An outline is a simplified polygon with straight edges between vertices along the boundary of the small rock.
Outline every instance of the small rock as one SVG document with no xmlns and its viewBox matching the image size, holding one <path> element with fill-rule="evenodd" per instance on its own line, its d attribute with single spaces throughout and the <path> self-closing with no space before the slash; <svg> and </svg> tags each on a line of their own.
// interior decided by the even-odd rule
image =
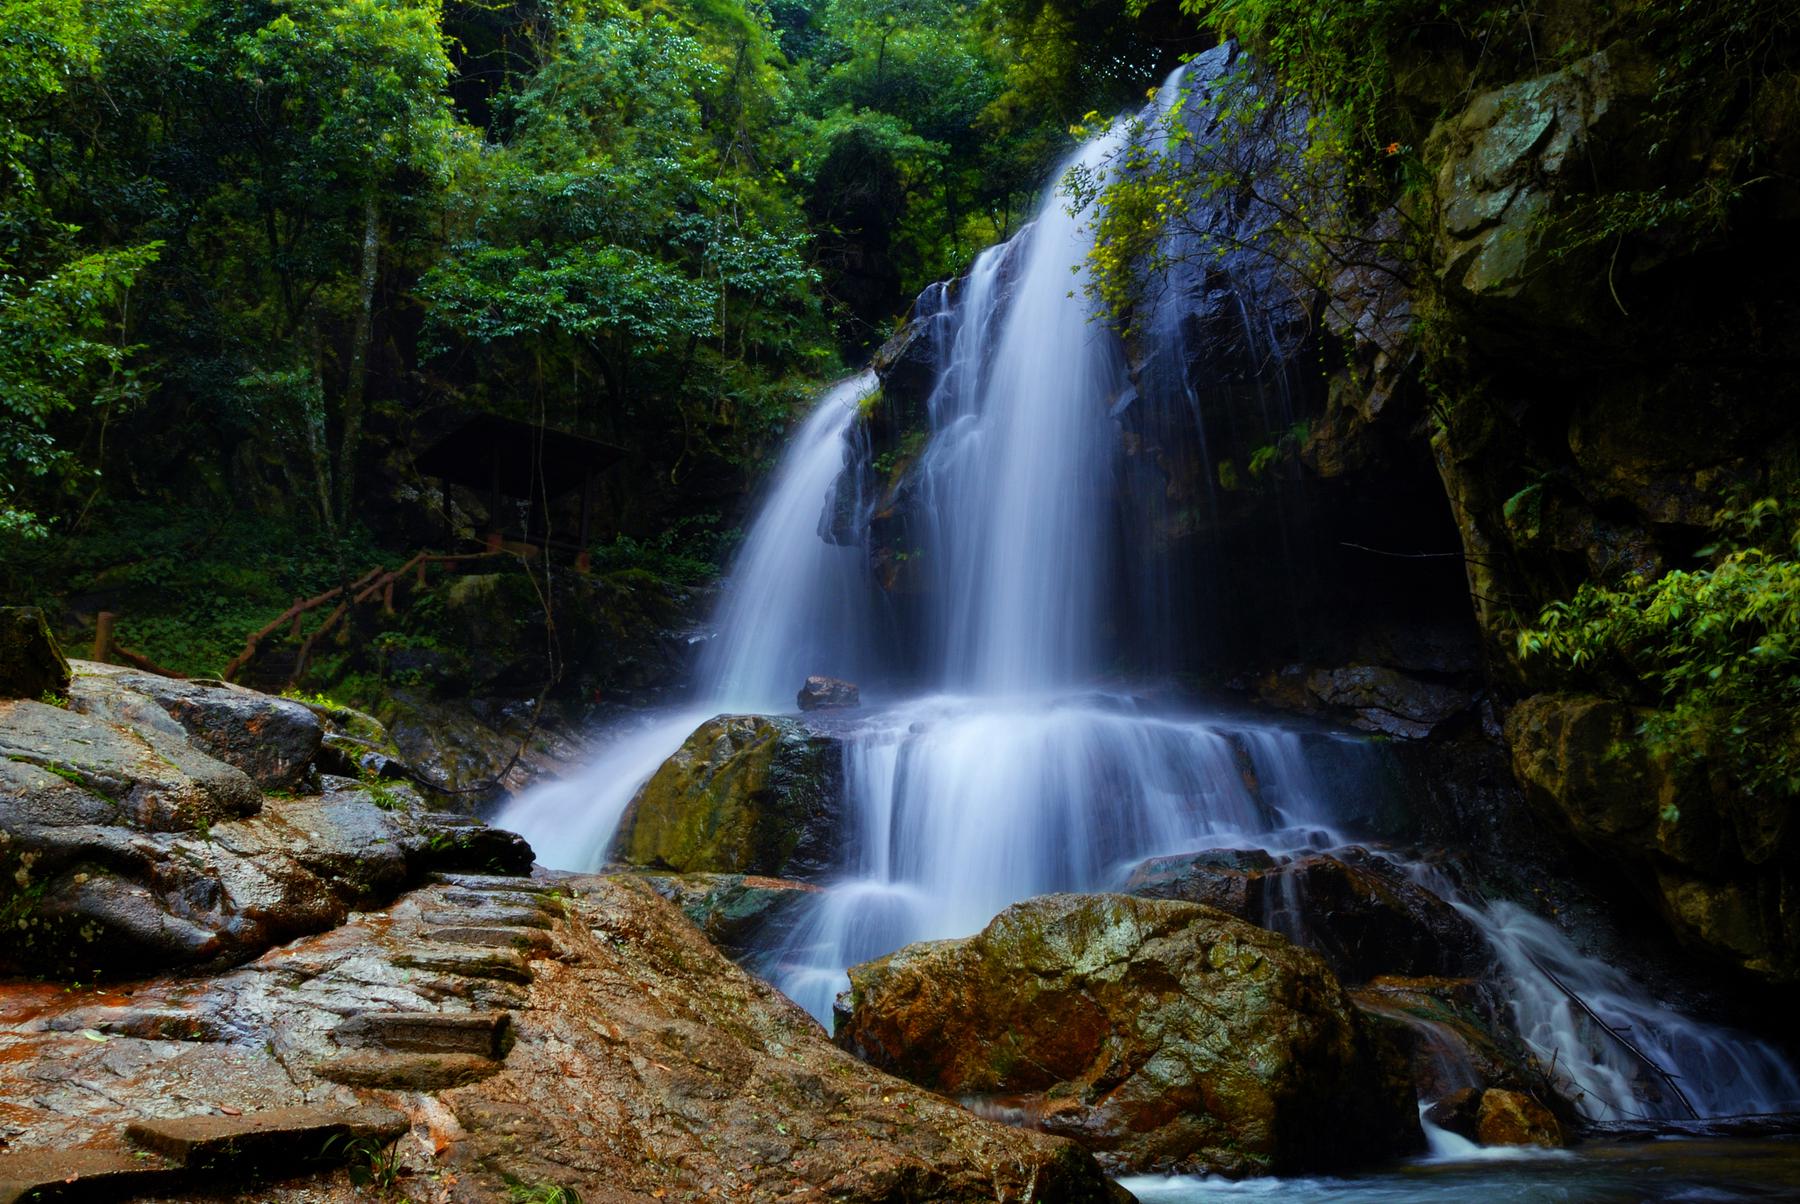
<svg viewBox="0 0 1800 1204">
<path fill-rule="evenodd" d="M 56 643 L 41 609 L 34 607 L 0 607 L 0 698 L 42 699 L 46 696 L 60 696 L 66 693 L 71 679 L 71 669 Z"/>
<path fill-rule="evenodd" d="M 797 697 L 798 706 L 803 711 L 856 708 L 860 706 L 860 690 L 855 684 L 835 678 L 815 675 L 807 678 Z"/>
<path fill-rule="evenodd" d="M 1561 1126 L 1549 1109 L 1525 1092 L 1500 1089 L 1490 1089 L 1482 1093 L 1477 1119 L 1476 1136 L 1481 1144 L 1493 1146 L 1537 1146 L 1557 1148 L 1564 1144 Z"/>
</svg>

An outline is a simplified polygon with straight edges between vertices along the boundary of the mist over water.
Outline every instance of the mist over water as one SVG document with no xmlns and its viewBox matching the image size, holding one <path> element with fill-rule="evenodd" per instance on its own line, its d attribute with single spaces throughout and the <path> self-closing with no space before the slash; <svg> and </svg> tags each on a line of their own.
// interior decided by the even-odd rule
<svg viewBox="0 0 1800 1204">
<path fill-rule="evenodd" d="M 1093 234 L 1050 188 L 1033 223 L 1009 243 L 985 251 L 957 289 L 933 288 L 919 303 L 938 357 L 929 440 L 917 465 L 925 523 L 917 551 L 929 606 L 915 646 L 894 648 L 863 549 L 823 539 L 858 405 L 877 385 L 869 372 L 829 388 L 790 444 L 732 570 L 699 671 L 695 706 L 646 716 L 614 734 L 586 774 L 531 791 L 498 816 L 555 868 L 596 870 L 630 797 L 701 720 L 723 711 L 789 712 L 802 679 L 817 672 L 863 681 L 875 697 L 890 666 L 922 688 L 842 718 L 850 834 L 837 877 L 757 968 L 827 1025 L 847 967 L 916 940 L 970 935 L 1007 905 L 1043 892 L 1115 888 L 1143 858 L 1217 847 L 1259 848 L 1279 857 L 1348 845 L 1357 838 L 1343 776 L 1317 773 L 1319 742 L 1378 780 L 1377 746 L 1252 719 L 1155 708 L 1103 680 L 1108 626 L 1158 627 L 1180 609 L 1144 566 L 1116 563 L 1121 439 L 1112 411 L 1134 386 L 1120 342 L 1083 296 L 1082 273 Z M 1580 954 L 1558 930 L 1512 904 L 1479 905 L 1422 866 L 1408 869 L 1463 910 L 1491 943 L 1521 1033 L 1593 1119 L 1684 1116 L 1667 1082 L 1594 1023 L 1597 1015 L 1653 1058 L 1704 1116 L 1769 1111 L 1800 1105 L 1800 1081 L 1770 1047 L 1689 1019 L 1647 997 L 1617 970 Z M 1081 148 L 1061 169 L 1106 173 L 1129 136 L 1122 125 Z M 1278 354 L 1280 331 L 1239 298 L 1243 337 L 1265 354 Z M 1108 615 L 1114 576 L 1136 582 L 1137 615 Z M 1183 385 L 1195 422 L 1207 399 Z M 1169 110 L 1174 82 L 1154 104 Z"/>
</svg>

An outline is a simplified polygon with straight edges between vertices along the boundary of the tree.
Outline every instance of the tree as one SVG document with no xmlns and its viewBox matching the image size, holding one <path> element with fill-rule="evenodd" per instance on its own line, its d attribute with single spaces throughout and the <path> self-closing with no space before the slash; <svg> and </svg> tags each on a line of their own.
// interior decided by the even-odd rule
<svg viewBox="0 0 1800 1204">
<path fill-rule="evenodd" d="M 97 60 L 93 28 L 80 14 L 79 6 L 59 0 L 0 0 L 0 153 L 0 534 L 44 534 L 35 496 L 82 476 L 74 457 L 51 436 L 58 417 L 78 409 L 108 408 L 133 394 L 136 379 L 128 363 L 137 348 L 125 344 L 116 311 L 135 277 L 157 256 L 157 243 L 84 254 L 78 248 L 79 227 L 56 219 L 39 188 L 39 174 L 55 136 L 50 113 L 70 77 L 90 74 Z"/>
</svg>

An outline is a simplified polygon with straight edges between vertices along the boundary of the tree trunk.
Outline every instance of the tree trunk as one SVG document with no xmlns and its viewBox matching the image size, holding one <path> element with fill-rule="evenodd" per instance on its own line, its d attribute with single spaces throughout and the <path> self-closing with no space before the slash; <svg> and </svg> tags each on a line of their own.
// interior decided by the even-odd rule
<svg viewBox="0 0 1800 1204">
<path fill-rule="evenodd" d="M 371 190 L 365 202 L 363 245 L 358 307 L 355 318 L 349 367 L 342 400 L 342 430 L 337 462 L 337 509 L 340 525 L 348 527 L 354 494 L 356 457 L 359 447 L 366 404 L 366 374 L 372 335 L 374 296 L 378 277 L 379 255 L 379 216 L 377 194 Z"/>
</svg>

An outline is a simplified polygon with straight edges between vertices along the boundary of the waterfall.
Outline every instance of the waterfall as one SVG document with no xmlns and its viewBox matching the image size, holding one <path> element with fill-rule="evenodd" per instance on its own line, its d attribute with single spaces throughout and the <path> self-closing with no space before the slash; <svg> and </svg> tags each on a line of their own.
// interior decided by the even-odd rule
<svg viewBox="0 0 1800 1204">
<path fill-rule="evenodd" d="M 874 373 L 866 371 L 830 386 L 787 447 L 731 571 L 715 620 L 716 636 L 701 654 L 695 704 L 646 714 L 601 734 L 595 756 L 581 772 L 523 793 L 494 816 L 494 823 L 525 836 L 545 864 L 564 869 L 597 869 L 631 798 L 701 721 L 724 711 L 777 712 L 790 709 L 798 685 L 809 673 L 828 672 L 854 677 L 864 666 L 872 594 L 859 549 L 835 546 L 820 538 L 823 508 L 845 461 L 845 439 L 862 401 L 877 387 Z"/>
<path fill-rule="evenodd" d="M 945 521 L 935 527 L 936 545 L 922 549 L 940 607 L 935 626 L 945 644 L 941 676 L 946 685 L 992 693 L 1032 691 L 1088 680 L 1096 670 L 1101 586 L 1107 577 L 1111 461 L 1118 437 L 1102 402 L 1128 384 L 1123 351 L 1081 298 L 1080 270 L 1092 241 L 1085 223 L 1051 198 L 1028 228 L 1006 246 L 987 251 L 977 263 L 960 308 L 954 358 L 931 402 L 936 436 L 922 469 L 927 498 Z M 1083 147 L 1057 175 L 1075 169 L 1101 173 L 1116 155 L 1124 133 L 1114 132 Z M 1000 293 L 1007 295 L 1004 313 L 996 315 Z"/>
<path fill-rule="evenodd" d="M 756 967 L 815 1016 L 827 1020 L 848 966 L 918 940 L 970 935 L 1011 902 L 1048 891 L 1109 889 L 1145 857 L 1215 848 L 1260 849 L 1278 857 L 1344 847 L 1355 835 L 1357 807 L 1375 786 L 1317 772 L 1321 747 L 1339 764 L 1381 756 L 1369 743 L 1235 716 L 1151 706 L 1109 680 L 1109 627 L 1140 627 L 1143 647 L 1156 648 L 1169 624 L 1196 619 L 1120 545 L 1117 494 L 1126 478 L 1120 425 L 1145 380 L 1160 375 L 1183 415 L 1140 415 L 1136 420 L 1191 425 L 1185 437 L 1202 457 L 1208 397 L 1185 366 L 1208 353 L 1179 319 L 1179 307 L 1204 303 L 1230 329 L 1239 367 L 1215 366 L 1217 378 L 1252 376 L 1266 422 L 1285 420 L 1288 329 L 1241 292 L 1180 275 L 1147 320 L 1156 348 L 1132 372 L 1118 335 L 1095 318 L 1081 284 L 1092 232 L 1051 186 L 1034 221 L 1013 239 L 982 254 L 957 289 L 933 288 L 919 303 L 937 355 L 928 441 L 918 461 L 918 546 L 928 600 L 917 640 L 900 649 L 881 625 L 863 548 L 827 540 L 835 509 L 867 502 L 835 496 L 859 405 L 876 386 L 867 372 L 828 389 L 784 456 L 731 573 L 701 665 L 695 706 L 646 716 L 613 736 L 586 774 L 527 793 L 499 815 L 556 868 L 597 869 L 631 795 L 704 717 L 728 710 L 787 712 L 806 674 L 879 677 L 890 666 L 924 687 L 833 721 L 844 744 L 848 839 L 837 876 Z M 1430 885 L 1463 910 L 1491 943 L 1521 1035 L 1596 1117 L 1677 1116 L 1681 1107 L 1630 1054 L 1570 1001 L 1571 992 L 1680 1082 L 1695 1108 L 1709 1114 L 1772 1110 L 1800 1104 L 1800 1082 L 1774 1051 L 1744 1037 L 1700 1024 L 1648 998 L 1616 970 L 1581 955 L 1557 929 L 1515 907 L 1464 898 L 1446 881 Z M 1084 146 L 1057 172 L 1107 173 L 1132 134 L 1123 123 Z M 1204 89 L 1232 60 L 1224 48 L 1187 68 L 1191 88 Z M 1152 115 L 1174 113 L 1179 74 L 1153 104 Z M 1266 381 L 1243 362 L 1272 364 Z"/>
</svg>

